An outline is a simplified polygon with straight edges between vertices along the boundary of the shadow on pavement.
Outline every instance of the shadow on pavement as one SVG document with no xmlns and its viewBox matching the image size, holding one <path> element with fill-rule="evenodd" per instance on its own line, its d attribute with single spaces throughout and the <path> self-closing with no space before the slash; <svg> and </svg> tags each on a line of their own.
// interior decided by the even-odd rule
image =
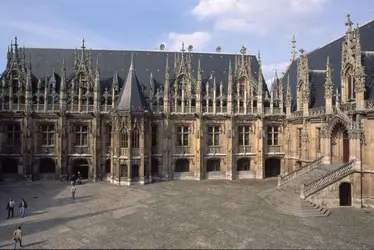
<svg viewBox="0 0 374 250">
<path fill-rule="evenodd" d="M 17 225 L 5 225 L 0 228 L 2 233 L 0 236 L 0 241 L 4 241 L 11 238 L 12 233 L 13 233 L 17 226 L 22 226 L 22 235 L 27 241 L 27 236 L 33 234 L 43 232 L 50 230 L 55 227 L 64 225 L 69 222 L 81 219 L 88 218 L 116 210 L 118 209 L 110 209 L 94 213 L 90 213 L 64 218 L 56 218 L 38 221 L 33 221 L 24 223 L 24 224 L 20 223 Z"/>
</svg>

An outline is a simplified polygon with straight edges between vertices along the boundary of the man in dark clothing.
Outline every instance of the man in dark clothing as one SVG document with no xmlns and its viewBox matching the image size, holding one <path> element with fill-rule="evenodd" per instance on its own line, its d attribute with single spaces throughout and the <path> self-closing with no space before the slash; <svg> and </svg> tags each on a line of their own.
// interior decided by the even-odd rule
<svg viewBox="0 0 374 250">
<path fill-rule="evenodd" d="M 22 199 L 20 204 L 19 205 L 20 213 L 22 218 L 24 217 L 26 212 L 27 206 L 27 202 L 23 199 Z"/>
<path fill-rule="evenodd" d="M 15 201 L 14 201 L 11 199 L 10 199 L 7 205 L 6 210 L 8 211 L 8 215 L 7 219 L 8 219 L 10 218 L 11 217 L 9 216 L 14 217 L 14 211 Z"/>
</svg>

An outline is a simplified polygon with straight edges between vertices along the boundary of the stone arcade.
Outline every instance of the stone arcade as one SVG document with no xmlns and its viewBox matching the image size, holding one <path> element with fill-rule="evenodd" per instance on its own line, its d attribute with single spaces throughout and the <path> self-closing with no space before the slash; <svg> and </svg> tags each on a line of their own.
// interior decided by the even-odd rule
<svg viewBox="0 0 374 250">
<path fill-rule="evenodd" d="M 38 178 L 55 178 L 62 174 L 71 174 L 80 171 L 83 177 L 95 180 L 104 179 L 118 185 L 142 184 L 157 180 L 188 179 L 192 180 L 262 178 L 279 176 L 279 186 L 321 165 L 331 165 L 330 173 L 300 186 L 301 198 L 329 205 L 373 205 L 374 177 L 372 132 L 374 108 L 374 94 L 372 90 L 374 71 L 374 21 L 354 29 L 348 14 L 347 29 L 345 36 L 308 54 L 301 49 L 297 58 L 294 38 L 291 59 L 287 69 L 278 79 L 277 72 L 271 90 L 267 89 L 262 73 L 260 56 L 248 55 L 243 45 L 239 55 L 219 53 L 196 53 L 182 48 L 181 52 L 86 50 L 84 39 L 80 50 L 20 48 L 17 39 L 8 48 L 6 68 L 0 79 L 0 128 L 0 166 L 2 180 L 32 174 Z"/>
</svg>

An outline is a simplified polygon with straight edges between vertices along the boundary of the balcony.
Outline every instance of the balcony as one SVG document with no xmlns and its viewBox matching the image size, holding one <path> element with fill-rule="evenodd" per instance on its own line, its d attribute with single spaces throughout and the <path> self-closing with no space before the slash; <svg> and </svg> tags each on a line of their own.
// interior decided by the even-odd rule
<svg viewBox="0 0 374 250">
<path fill-rule="evenodd" d="M 86 154 L 90 153 L 87 151 L 89 151 L 88 146 L 74 146 L 73 149 L 73 154 Z"/>
<path fill-rule="evenodd" d="M 175 154 L 179 154 L 183 155 L 186 154 L 190 154 L 191 150 L 189 146 L 185 147 L 176 147 L 175 150 Z"/>
<path fill-rule="evenodd" d="M 6 154 L 21 154 L 21 145 L 3 145 L 2 148 L 1 153 Z"/>
<path fill-rule="evenodd" d="M 279 145 L 269 145 L 268 147 L 268 151 L 266 152 L 271 153 L 280 153 L 281 151 L 281 146 Z"/>
<path fill-rule="evenodd" d="M 38 154 L 54 154 L 55 152 L 55 146 L 53 145 L 42 145 L 44 146 L 40 146 L 38 149 Z"/>
<path fill-rule="evenodd" d="M 140 155 L 140 149 L 138 148 L 132 148 L 131 152 L 131 156 L 134 157 L 139 157 Z"/>
<path fill-rule="evenodd" d="M 160 154 L 160 148 L 157 146 L 153 146 L 151 149 L 152 154 Z"/>
<path fill-rule="evenodd" d="M 120 148 L 120 156 L 128 156 L 129 155 L 128 151 L 129 152 L 128 148 Z"/>
<path fill-rule="evenodd" d="M 247 145 L 248 146 L 239 146 L 239 152 L 240 154 L 244 154 L 251 153 L 251 146 Z"/>
<path fill-rule="evenodd" d="M 223 151 L 221 146 L 208 146 L 206 149 L 206 154 L 221 154 Z"/>
</svg>

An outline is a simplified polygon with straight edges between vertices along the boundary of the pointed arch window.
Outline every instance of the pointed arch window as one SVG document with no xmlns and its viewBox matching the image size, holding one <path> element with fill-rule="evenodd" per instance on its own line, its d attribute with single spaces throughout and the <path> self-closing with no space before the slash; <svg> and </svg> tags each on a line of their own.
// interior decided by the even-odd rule
<svg viewBox="0 0 374 250">
<path fill-rule="evenodd" d="M 132 132 L 131 144 L 132 148 L 137 149 L 141 148 L 140 147 L 139 138 L 139 133 L 138 129 L 134 129 Z"/>
<path fill-rule="evenodd" d="M 346 89 L 345 94 L 348 102 L 349 101 L 353 101 L 355 98 L 355 81 L 353 72 L 353 68 L 350 64 L 346 69 L 344 77 Z"/>
<path fill-rule="evenodd" d="M 304 97 L 304 85 L 302 81 L 301 80 L 298 84 L 297 93 L 297 109 L 298 111 L 302 110 L 302 106 Z"/>
<path fill-rule="evenodd" d="M 128 148 L 128 135 L 127 131 L 125 131 L 121 133 L 121 148 Z"/>
</svg>

